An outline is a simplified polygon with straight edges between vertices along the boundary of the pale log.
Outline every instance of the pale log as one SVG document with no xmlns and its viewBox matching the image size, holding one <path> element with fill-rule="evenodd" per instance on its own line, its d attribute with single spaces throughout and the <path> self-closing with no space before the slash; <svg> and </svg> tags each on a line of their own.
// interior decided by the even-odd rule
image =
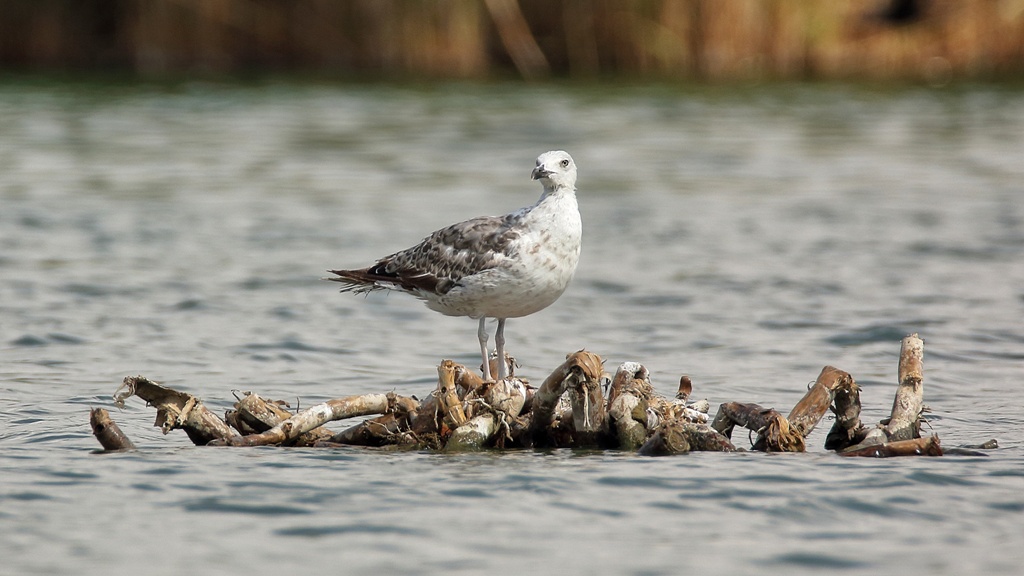
<svg viewBox="0 0 1024 576">
<path fill-rule="evenodd" d="M 920 437 L 921 417 L 924 410 L 923 395 L 923 342 L 916 333 L 907 336 L 902 340 L 898 374 L 899 383 L 894 400 L 890 418 L 884 429 L 889 442 Z"/>
<path fill-rule="evenodd" d="M 369 394 L 329 400 L 298 413 L 263 433 L 245 436 L 234 436 L 214 442 L 210 445 L 249 446 L 276 445 L 289 441 L 328 422 L 355 417 L 393 412 L 403 405 L 408 412 L 418 404 L 415 400 L 390 394 Z"/>
</svg>

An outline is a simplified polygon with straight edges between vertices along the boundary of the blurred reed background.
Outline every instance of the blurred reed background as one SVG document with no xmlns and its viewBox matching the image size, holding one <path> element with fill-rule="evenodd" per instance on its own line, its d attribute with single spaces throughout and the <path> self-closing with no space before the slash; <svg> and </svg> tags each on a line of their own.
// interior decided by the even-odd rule
<svg viewBox="0 0 1024 576">
<path fill-rule="evenodd" d="M 1024 0 L 508 0 L 6 0 L 0 4 L 0 68 L 17 71 L 112 70 L 146 76 L 298 71 L 334 75 L 361 75 L 392 78 L 587 77 L 615 76 L 718 81 L 786 79 L 905 79 L 943 82 L 952 79 L 1001 79 L 1020 76 L 1024 69 Z"/>
</svg>

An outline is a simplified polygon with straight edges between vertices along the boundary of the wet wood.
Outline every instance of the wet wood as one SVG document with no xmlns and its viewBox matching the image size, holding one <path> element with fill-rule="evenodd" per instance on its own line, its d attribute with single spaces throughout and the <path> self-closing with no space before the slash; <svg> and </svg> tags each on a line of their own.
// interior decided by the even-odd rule
<svg viewBox="0 0 1024 576">
<path fill-rule="evenodd" d="M 626 362 L 619 366 L 612 380 L 607 411 L 612 423 L 610 431 L 618 449 L 632 451 L 638 449 L 648 439 L 648 401 L 654 395 L 647 368 L 636 362 Z"/>
<path fill-rule="evenodd" d="M 736 424 L 758 434 L 750 449 L 757 451 L 774 452 L 801 452 L 805 450 L 803 435 L 791 426 L 789 420 L 780 414 L 777 410 L 750 403 L 729 402 L 721 405 L 711 427 L 727 438 L 731 439 L 732 432 Z"/>
<path fill-rule="evenodd" d="M 834 391 L 842 382 L 853 379 L 848 373 L 831 366 L 825 366 L 820 373 L 814 384 L 794 407 L 787 418 L 794 431 L 805 438 L 811 433 L 832 404 Z"/>
<path fill-rule="evenodd" d="M 175 429 L 183 429 L 195 445 L 205 445 L 215 440 L 230 438 L 234 435 L 230 427 L 222 420 L 206 408 L 199 399 L 192 395 L 165 387 L 141 376 L 125 378 L 114 395 L 115 404 L 122 408 L 126 399 L 134 395 L 144 400 L 149 405 L 157 408 L 157 416 L 154 425 L 161 428 L 165 435 Z"/>
<path fill-rule="evenodd" d="M 835 420 L 826 438 L 824 447 L 828 450 L 840 450 L 861 443 L 869 432 L 860 420 L 861 407 L 860 398 L 860 389 L 851 376 L 848 380 L 844 380 L 834 389 L 833 402 L 830 408 L 835 416 Z"/>
<path fill-rule="evenodd" d="M 839 452 L 840 456 L 863 457 L 880 457 L 919 456 L 943 456 L 943 451 L 938 436 L 934 435 L 926 438 L 917 438 L 883 443 L 870 446 L 856 447 Z"/>
<path fill-rule="evenodd" d="M 781 416 L 775 409 L 762 407 L 761 405 L 750 403 L 729 402 L 721 404 L 710 426 L 727 438 L 731 438 L 734 429 L 737 425 L 755 432 L 766 427 L 771 420 Z"/>
<path fill-rule="evenodd" d="M 638 451 L 638 455 L 653 456 L 663 456 L 684 454 L 694 451 L 711 451 L 730 452 L 736 450 L 730 440 L 707 424 L 699 424 L 677 419 L 665 422 L 657 428 L 649 440 L 642 445 Z"/>
<path fill-rule="evenodd" d="M 530 441 L 535 446 L 556 446 L 563 443 L 554 439 L 559 436 L 555 415 L 559 400 L 565 392 L 583 382 L 599 383 L 603 371 L 600 357 L 583 349 L 567 356 L 566 360 L 548 376 L 534 395 L 532 406 L 532 415 L 529 427 Z"/>
<path fill-rule="evenodd" d="M 587 375 L 581 378 L 574 379 L 569 386 L 567 392 L 572 412 L 572 426 L 575 446 L 597 446 L 607 431 L 607 413 L 602 388 L 601 371 L 595 377 Z"/>
<path fill-rule="evenodd" d="M 404 419 L 392 413 L 369 419 L 322 440 L 319 440 L 310 445 L 317 446 L 325 446 L 330 444 L 375 447 L 392 445 L 403 446 L 411 446 L 417 443 L 415 435 L 410 433 L 408 422 Z"/>
<path fill-rule="evenodd" d="M 730 438 L 733 428 L 738 425 L 758 433 L 751 450 L 773 452 L 802 452 L 806 450 L 806 439 L 832 405 L 835 391 L 848 388 L 854 382 L 849 373 L 830 366 L 825 366 L 814 383 L 792 410 L 788 417 L 783 417 L 778 411 L 755 404 L 746 404 L 733 402 L 722 404 L 712 424 L 713 428 Z"/>
<path fill-rule="evenodd" d="M 118 426 L 111 418 L 107 410 L 100 408 L 95 408 L 90 411 L 90 423 L 93 434 L 106 451 L 114 451 L 133 450 L 135 447 L 131 440 L 122 432 Z"/>
<path fill-rule="evenodd" d="M 498 430 L 498 419 L 493 413 L 485 413 L 474 417 L 452 432 L 445 445 L 443 450 L 447 452 L 459 452 L 480 450 L 488 446 L 492 438 Z"/>
</svg>

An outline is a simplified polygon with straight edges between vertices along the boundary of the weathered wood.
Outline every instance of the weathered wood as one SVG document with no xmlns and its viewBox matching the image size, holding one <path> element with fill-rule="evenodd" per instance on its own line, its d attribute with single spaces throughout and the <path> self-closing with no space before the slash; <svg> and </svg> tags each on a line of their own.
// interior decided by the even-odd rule
<svg viewBox="0 0 1024 576">
<path fill-rule="evenodd" d="M 113 397 L 120 407 L 128 396 L 136 395 L 157 408 L 156 425 L 167 431 L 182 427 L 197 444 L 252 446 L 269 444 L 330 446 L 349 445 L 411 447 L 456 451 L 514 447 L 595 447 L 637 450 L 643 454 L 676 454 L 696 450 L 735 450 L 729 439 L 736 424 L 756 433 L 751 449 L 762 451 L 805 451 L 806 439 L 829 408 L 837 417 L 824 445 L 848 455 L 885 456 L 915 454 L 941 455 L 938 439 L 902 438 L 919 433 L 923 402 L 923 343 L 915 333 L 902 340 L 898 387 L 891 416 L 870 431 L 860 422 L 860 389 L 850 374 L 827 365 L 787 418 L 774 409 L 736 402 L 722 403 L 711 425 L 707 425 L 708 400 L 686 404 L 694 384 L 684 375 L 673 399 L 656 395 L 647 368 L 635 361 L 621 364 L 612 379 L 602 371 L 602 358 L 584 350 L 568 355 L 536 391 L 517 376 L 487 383 L 466 367 L 446 359 L 438 367 L 437 390 L 422 402 L 392 394 L 369 394 L 331 400 L 293 415 L 283 405 L 246 392 L 224 418 L 242 435 L 235 435 L 226 424 L 207 410 L 195 396 L 158 385 L 141 376 L 127 378 Z M 321 426 L 335 419 L 379 415 L 333 435 Z M 105 411 L 93 411 L 90 418 L 95 430 L 114 425 Z M 607 383 L 609 393 L 606 401 L 601 392 Z M 963 448 L 962 453 L 978 454 Z"/>
<path fill-rule="evenodd" d="M 860 398 L 860 388 L 851 377 L 841 382 L 834 391 L 833 405 L 829 408 L 835 415 L 835 420 L 826 438 L 824 447 L 829 450 L 842 450 L 863 441 L 868 431 L 860 420 L 861 407 Z"/>
<path fill-rule="evenodd" d="M 730 439 L 734 425 L 739 425 L 758 434 L 751 448 L 755 451 L 780 452 L 801 452 L 805 450 L 803 435 L 791 426 L 789 420 L 772 408 L 765 408 L 756 404 L 731 402 L 722 404 L 712 423 L 711 427 Z"/>
<path fill-rule="evenodd" d="M 612 378 L 607 401 L 609 410 L 614 401 L 621 393 L 628 392 L 648 399 L 653 393 L 653 388 L 651 384 L 648 369 L 638 362 L 630 361 L 621 363 Z"/>
<path fill-rule="evenodd" d="M 685 454 L 691 451 L 720 451 L 724 452 L 735 451 L 734 445 L 722 434 L 706 424 L 698 424 L 682 420 L 671 420 L 661 424 L 650 438 L 638 451 L 638 455 L 653 456 L 659 456 Z"/>
<path fill-rule="evenodd" d="M 613 378 L 609 393 L 608 414 L 612 421 L 611 432 L 619 449 L 630 451 L 637 450 L 648 438 L 648 401 L 653 395 L 653 388 L 650 382 L 649 371 L 638 362 L 625 362 L 619 366 Z"/>
<path fill-rule="evenodd" d="M 325 439 L 319 440 L 311 445 L 318 446 L 324 446 L 329 444 L 379 447 L 391 445 L 409 447 L 418 445 L 417 437 L 409 431 L 409 414 L 390 413 L 363 421 Z M 320 427 L 306 434 L 313 434 L 324 428 Z"/>
<path fill-rule="evenodd" d="M 488 412 L 476 416 L 469 420 L 457 429 L 453 431 L 444 447 L 444 452 L 460 452 L 480 450 L 486 447 L 498 430 L 498 418 L 493 414 Z"/>
<path fill-rule="evenodd" d="M 647 424 L 647 401 L 639 396 L 629 393 L 624 393 L 615 398 L 608 413 L 613 423 L 611 430 L 619 449 L 630 451 L 638 449 L 646 440 L 648 435 Z"/>
<path fill-rule="evenodd" d="M 814 384 L 794 407 L 787 418 L 791 427 L 804 438 L 810 434 L 827 411 L 832 402 L 834 389 L 839 386 L 842 381 L 852 379 L 848 373 L 831 366 L 825 366 L 820 373 Z"/>
<path fill-rule="evenodd" d="M 462 401 L 458 394 L 455 382 L 457 364 L 451 360 L 445 360 L 437 367 L 438 379 L 437 395 L 438 401 L 438 406 L 442 416 L 442 423 L 453 431 L 466 422 L 467 418 L 462 405 Z"/>
<path fill-rule="evenodd" d="M 157 416 L 154 425 L 161 428 L 164 434 L 174 429 L 183 429 L 194 444 L 205 445 L 214 440 L 229 438 L 233 436 L 231 428 L 222 420 L 206 408 L 199 399 L 192 395 L 159 385 L 142 376 L 126 377 L 114 395 L 115 404 L 120 407 L 124 407 L 124 400 L 134 395 L 146 401 L 148 405 L 157 407 Z"/>
<path fill-rule="evenodd" d="M 503 380 L 488 382 L 482 384 L 466 396 L 465 404 L 469 407 L 467 411 L 467 417 L 472 417 L 484 411 L 501 412 L 505 418 L 512 419 L 518 417 L 522 412 L 525 402 L 527 388 L 525 383 L 517 378 L 509 377 Z"/>
<path fill-rule="evenodd" d="M 484 384 L 482 377 L 474 371 L 470 370 L 464 365 L 453 363 L 454 379 L 457 393 L 460 398 L 464 398 L 472 392 Z M 491 374 L 497 374 L 497 363 L 492 359 Z M 511 374 L 511 368 L 509 368 Z"/>
<path fill-rule="evenodd" d="M 771 419 L 781 415 L 774 408 L 765 408 L 757 404 L 749 403 L 730 402 L 721 404 L 710 426 L 727 438 L 731 438 L 734 427 L 739 425 L 755 432 L 765 427 Z"/>
<path fill-rule="evenodd" d="M 943 452 L 937 434 L 926 438 L 917 438 L 902 440 L 867 446 L 857 446 L 838 452 L 840 456 L 863 457 L 886 457 L 909 456 L 942 456 Z"/>
<path fill-rule="evenodd" d="M 710 407 L 710 403 L 706 398 L 687 404 L 687 400 L 693 391 L 693 384 L 689 377 L 684 375 L 680 379 L 679 387 L 674 398 L 661 397 L 651 392 L 649 403 L 650 410 L 657 418 L 648 417 L 648 428 L 653 429 L 660 421 L 671 420 L 680 418 L 690 422 L 701 424 L 707 424 L 711 421 L 708 414 Z"/>
<path fill-rule="evenodd" d="M 245 392 L 235 404 L 232 410 L 227 411 L 224 420 L 242 436 L 261 433 L 294 416 L 286 409 L 287 405 L 284 401 L 270 401 L 253 392 Z M 329 429 L 319 427 L 284 443 L 289 446 L 312 446 L 320 442 L 330 439 L 333 434 Z"/>
<path fill-rule="evenodd" d="M 685 431 L 681 422 L 673 421 L 664 423 L 656 429 L 649 439 L 641 445 L 637 453 L 644 456 L 665 456 L 690 453 L 691 448 L 688 435 Z"/>
<path fill-rule="evenodd" d="M 590 377 L 576 378 L 570 385 L 567 391 L 572 409 L 572 419 L 575 446 L 593 446 L 598 444 L 607 431 L 607 415 L 600 377 L 602 373 L 598 372 L 597 377 Z"/>
<path fill-rule="evenodd" d="M 561 397 L 569 388 L 586 381 L 599 382 L 602 372 L 602 361 L 598 355 L 583 350 L 567 355 L 566 360 L 547 377 L 542 385 L 534 394 L 529 431 L 531 443 L 540 446 L 552 446 L 552 426 L 555 421 L 555 410 Z"/>
<path fill-rule="evenodd" d="M 898 373 L 899 382 L 888 423 L 883 427 L 889 442 L 920 437 L 921 423 L 921 415 L 925 409 L 923 398 L 923 340 L 915 333 L 902 339 Z"/>
<path fill-rule="evenodd" d="M 507 351 L 505 351 L 505 360 L 508 377 L 515 377 L 515 370 L 518 366 L 515 358 Z M 490 374 L 497 375 L 499 365 L 496 351 L 491 353 L 488 364 L 490 369 Z M 482 383 L 482 376 L 473 373 L 474 377 Z"/>
<path fill-rule="evenodd" d="M 232 409 L 226 413 L 225 420 L 229 422 L 237 422 L 240 427 L 250 430 L 255 430 L 256 433 L 262 432 L 291 417 L 292 413 L 282 406 L 281 402 L 271 402 L 252 392 L 244 392 Z"/>
<path fill-rule="evenodd" d="M 210 443 L 219 446 L 256 446 L 280 444 L 296 438 L 328 422 L 355 417 L 393 412 L 401 408 L 408 412 L 414 410 L 419 403 L 415 400 L 390 393 L 386 394 L 368 394 L 329 400 L 300 412 L 263 433 L 245 436 L 233 436 Z"/>
<path fill-rule="evenodd" d="M 134 450 L 136 447 L 128 437 L 123 433 L 115 422 L 111 419 L 107 410 L 100 408 L 95 408 L 90 411 L 90 423 L 93 434 L 106 451 L 113 451 Z"/>
<path fill-rule="evenodd" d="M 676 395 L 676 399 L 686 401 L 692 392 L 692 382 L 689 376 L 683 375 L 680 380 Z"/>
<path fill-rule="evenodd" d="M 777 413 L 759 432 L 758 436 L 751 450 L 770 452 L 803 452 L 807 449 L 804 437 L 797 429 L 793 428 L 789 420 Z"/>
</svg>

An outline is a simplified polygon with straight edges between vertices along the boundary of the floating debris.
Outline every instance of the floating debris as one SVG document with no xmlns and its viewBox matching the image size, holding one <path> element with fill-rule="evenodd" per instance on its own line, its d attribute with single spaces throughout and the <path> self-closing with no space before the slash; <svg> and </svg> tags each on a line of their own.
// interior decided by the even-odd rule
<svg viewBox="0 0 1024 576">
<path fill-rule="evenodd" d="M 157 409 L 156 425 L 165 432 L 182 428 L 195 444 L 215 446 L 364 446 L 438 450 L 447 452 L 520 448 L 582 448 L 615 449 L 653 456 L 684 454 L 693 451 L 737 451 L 731 438 L 737 426 L 748 429 L 752 438 L 749 450 L 768 452 L 806 452 L 807 438 L 830 409 L 836 418 L 823 447 L 846 457 L 940 456 L 944 453 L 937 435 L 921 438 L 922 418 L 927 411 L 923 393 L 923 342 L 916 333 L 903 338 L 898 373 L 898 384 L 890 416 L 871 429 L 860 421 L 860 388 L 850 373 L 827 365 L 787 417 L 773 408 L 752 403 L 722 402 L 714 418 L 709 418 L 709 401 L 687 402 L 694 388 L 690 377 L 683 376 L 674 397 L 657 395 L 647 368 L 638 362 L 624 362 L 609 376 L 599 355 L 583 350 L 572 353 L 536 388 L 517 376 L 485 381 L 469 368 L 446 359 L 439 364 L 436 389 L 423 401 L 393 393 L 359 395 L 329 400 L 293 414 L 285 402 L 266 400 L 253 392 L 244 392 L 223 420 L 205 408 L 197 397 L 162 386 L 141 376 L 127 377 L 113 397 L 119 407 L 133 394 Z M 92 412 L 93 431 L 106 450 L 131 449 L 132 445 L 101 408 Z M 325 423 L 367 416 L 373 416 L 339 433 L 327 431 Z M 950 451 L 957 454 L 978 455 L 977 450 L 997 448 L 993 441 Z"/>
</svg>

